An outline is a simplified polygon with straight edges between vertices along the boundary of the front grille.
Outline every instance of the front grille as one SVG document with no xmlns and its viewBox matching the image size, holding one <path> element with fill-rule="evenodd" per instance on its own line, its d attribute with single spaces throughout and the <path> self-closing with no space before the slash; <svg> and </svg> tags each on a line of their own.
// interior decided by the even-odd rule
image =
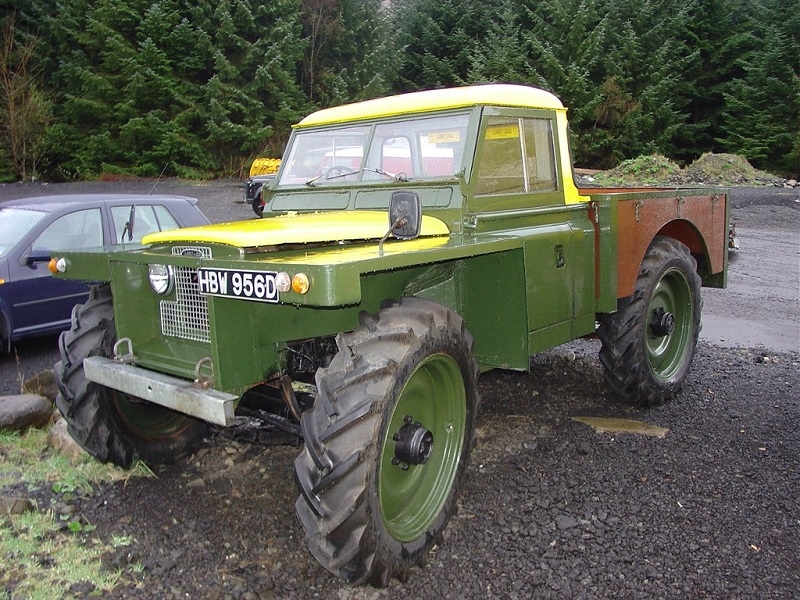
<svg viewBox="0 0 800 600">
<path fill-rule="evenodd" d="M 189 267 L 173 267 L 173 272 L 175 279 L 175 300 L 164 300 L 160 301 L 161 329 L 163 335 L 204 342 L 210 342 L 208 311 L 207 301 L 206 297 L 200 294 L 197 282 L 197 270 Z M 211 257 L 210 249 L 206 247 L 195 247 L 177 246 L 172 249 L 172 255 L 192 255 L 207 258 Z"/>
</svg>

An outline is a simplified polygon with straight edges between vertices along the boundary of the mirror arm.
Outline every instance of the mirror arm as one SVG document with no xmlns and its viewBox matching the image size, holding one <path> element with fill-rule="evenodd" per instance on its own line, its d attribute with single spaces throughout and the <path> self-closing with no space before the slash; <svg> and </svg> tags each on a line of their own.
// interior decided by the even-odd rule
<svg viewBox="0 0 800 600">
<path fill-rule="evenodd" d="M 408 219 L 400 215 L 390 227 L 380 240 L 378 249 L 380 258 L 384 256 L 383 247 L 384 243 L 396 228 L 401 227 L 405 227 L 408 223 Z"/>
</svg>

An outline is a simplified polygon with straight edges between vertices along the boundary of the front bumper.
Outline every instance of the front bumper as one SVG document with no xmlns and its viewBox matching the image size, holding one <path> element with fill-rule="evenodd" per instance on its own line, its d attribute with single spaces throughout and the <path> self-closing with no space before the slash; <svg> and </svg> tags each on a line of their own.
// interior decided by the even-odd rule
<svg viewBox="0 0 800 600">
<path fill-rule="evenodd" d="M 86 357 L 83 364 L 86 378 L 109 388 L 132 395 L 150 402 L 218 425 L 229 426 L 235 422 L 234 411 L 238 396 L 211 389 L 205 389 L 193 382 L 173 377 L 103 357 Z"/>
</svg>

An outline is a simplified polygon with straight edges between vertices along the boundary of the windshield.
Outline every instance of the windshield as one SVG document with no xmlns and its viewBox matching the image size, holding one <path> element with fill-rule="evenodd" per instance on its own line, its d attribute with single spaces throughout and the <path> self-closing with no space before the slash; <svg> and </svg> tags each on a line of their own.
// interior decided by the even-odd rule
<svg viewBox="0 0 800 600">
<path fill-rule="evenodd" d="M 5 208 L 0 210 L 0 257 L 5 256 L 34 225 L 45 216 L 45 213 L 40 211 L 16 208 Z"/>
<path fill-rule="evenodd" d="M 312 186 L 395 179 L 399 181 L 433 179 L 454 176 L 461 168 L 469 114 L 464 113 L 424 118 L 414 117 L 396 121 L 356 126 L 349 125 L 297 131 L 293 138 L 277 185 L 305 185 Z"/>
</svg>

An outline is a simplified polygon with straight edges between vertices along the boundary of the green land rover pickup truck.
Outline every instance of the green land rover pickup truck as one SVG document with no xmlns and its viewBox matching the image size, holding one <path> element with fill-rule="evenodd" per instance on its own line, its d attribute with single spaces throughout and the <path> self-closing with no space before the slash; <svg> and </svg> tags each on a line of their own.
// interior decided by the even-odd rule
<svg viewBox="0 0 800 600">
<path fill-rule="evenodd" d="M 349 582 L 383 585 L 423 562 L 453 513 L 476 436 L 479 374 L 492 369 L 528 370 L 531 355 L 593 333 L 602 341 L 600 357 L 611 392 L 640 405 L 661 404 L 682 387 L 700 330 L 701 286 L 726 286 L 729 205 L 725 193 L 715 189 L 578 189 L 573 181 L 565 107 L 553 94 L 530 87 L 498 84 L 419 92 L 326 109 L 311 114 L 294 127 L 275 180 L 264 190 L 263 218 L 151 234 L 136 248 L 66 253 L 53 262 L 58 276 L 97 282 L 87 303 L 74 311 L 71 329 L 60 340 L 58 405 L 74 438 L 97 459 L 125 466 L 138 459 L 153 463 L 176 461 L 196 450 L 211 425 L 226 427 L 250 417 L 297 432 L 305 443 L 294 465 L 300 493 L 295 507 L 311 552 L 328 571 Z"/>
</svg>

